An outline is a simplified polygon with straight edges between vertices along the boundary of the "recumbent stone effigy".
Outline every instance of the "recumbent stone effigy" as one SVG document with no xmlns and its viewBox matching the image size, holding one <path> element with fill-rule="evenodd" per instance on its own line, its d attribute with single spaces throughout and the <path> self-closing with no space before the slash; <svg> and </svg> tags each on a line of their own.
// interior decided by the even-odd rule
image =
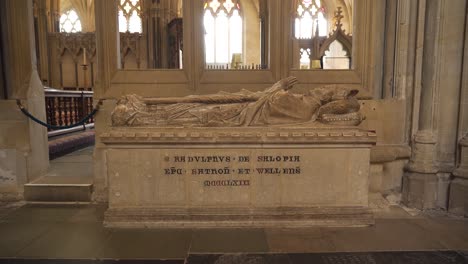
<svg viewBox="0 0 468 264">
<path fill-rule="evenodd" d="M 117 104 L 112 114 L 112 130 L 100 135 L 102 142 L 108 146 L 107 157 L 107 171 L 109 178 L 109 206 L 104 222 L 106 226 L 123 227 L 137 226 L 156 227 L 274 227 L 327 226 L 362 226 L 372 224 L 373 218 L 368 206 L 368 185 L 370 148 L 376 141 L 376 133 L 357 128 L 364 118 L 359 111 L 359 104 L 355 96 L 358 91 L 334 85 L 317 88 L 305 94 L 292 93 L 291 89 L 298 81 L 293 77 L 288 77 L 261 92 L 241 91 L 237 93 L 222 92 L 210 95 L 195 95 L 173 98 L 145 98 L 135 95 L 125 95 Z"/>
</svg>

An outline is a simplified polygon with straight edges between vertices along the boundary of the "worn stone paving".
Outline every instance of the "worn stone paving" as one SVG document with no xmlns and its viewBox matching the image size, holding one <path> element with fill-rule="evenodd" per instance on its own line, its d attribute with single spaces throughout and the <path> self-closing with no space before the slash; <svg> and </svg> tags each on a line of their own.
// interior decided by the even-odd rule
<svg viewBox="0 0 468 264">
<path fill-rule="evenodd" d="M 255 229 L 119 229 L 103 228 L 102 223 L 106 205 L 50 204 L 32 204 L 17 203 L 0 205 L 0 263 L 192 263 L 196 264 L 203 263 L 247 263 L 251 264 L 262 263 L 365 263 L 468 263 L 468 219 L 449 217 L 443 214 L 426 214 L 421 212 L 415 216 L 411 216 L 398 206 L 382 207 L 375 209 L 376 225 L 370 227 L 354 228 Z"/>
<path fill-rule="evenodd" d="M 303 264 L 307 263 L 318 264 L 414 264 L 461 264 L 468 263 L 467 252 L 447 251 L 426 251 L 424 252 L 371 252 L 349 253 L 315 253 L 293 254 L 195 254 L 191 254 L 185 259 L 174 259 L 170 260 L 164 259 L 17 259 L 19 258 L 0 259 L 0 264 L 9 263 L 28 264 L 32 263 L 57 264 L 61 263 L 72 264 L 123 264 L 127 263 L 138 264 L 243 264 Z"/>
</svg>

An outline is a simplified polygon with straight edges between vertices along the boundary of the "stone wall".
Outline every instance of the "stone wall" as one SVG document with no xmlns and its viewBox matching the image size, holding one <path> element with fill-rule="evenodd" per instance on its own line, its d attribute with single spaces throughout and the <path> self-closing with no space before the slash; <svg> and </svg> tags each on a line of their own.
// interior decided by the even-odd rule
<svg viewBox="0 0 468 264">
<path fill-rule="evenodd" d="M 6 57 L 3 62 L 6 70 L 7 95 L 0 102 L 0 200 L 16 200 L 22 198 L 23 184 L 33 180 L 45 173 L 49 164 L 48 158 L 47 133 L 45 128 L 27 119 L 20 111 L 16 104 L 15 99 L 21 99 L 23 104 L 27 107 L 32 114 L 45 120 L 45 103 L 43 87 L 37 72 L 36 61 L 33 24 L 32 3 L 26 0 L 18 1 L 4 1 L 0 3 L 1 18 L 2 25 L 9 25 L 0 32 L 6 48 Z"/>
<path fill-rule="evenodd" d="M 360 128 L 377 130 L 378 144 L 372 151 L 372 164 L 371 189 L 382 192 L 402 188 L 405 205 L 422 209 L 447 208 L 458 214 L 466 214 L 467 161 L 465 157 L 467 126 L 467 53 L 466 0 L 428 0 L 412 1 L 358 0 L 346 12 L 353 12 L 353 69 L 341 71 L 294 70 L 291 66 L 292 25 L 290 15 L 293 11 L 289 1 L 268 0 L 268 43 L 269 69 L 257 71 L 217 71 L 204 69 L 202 1 L 183 1 L 184 33 L 184 70 L 122 70 L 118 38 L 115 0 L 95 1 L 97 50 L 95 81 L 95 98 L 106 100 L 97 117 L 96 126 L 97 134 L 104 133 L 111 129 L 110 114 L 117 99 L 124 94 L 134 93 L 147 97 L 179 96 L 214 93 L 221 91 L 235 92 L 244 89 L 260 91 L 286 76 L 295 76 L 299 78 L 298 93 L 326 84 L 338 83 L 359 89 L 362 109 L 367 118 Z M 42 161 L 39 154 L 44 152 L 44 136 L 30 133 L 37 130 L 17 113 L 13 100 L 2 100 L 0 107 L 10 114 L 0 117 L 3 138 L 0 158 L 4 157 L 2 168 L 9 176 L 16 166 L 16 174 L 29 175 L 14 178 L 17 186 L 36 174 L 31 164 L 42 164 L 38 170 L 42 170 L 47 161 Z M 30 50 L 34 34 L 24 29 L 17 17 L 28 16 L 25 12 L 14 16 L 2 15 L 2 36 L 18 36 L 10 41 L 7 54 L 11 54 L 11 68 L 15 70 L 7 74 L 8 79 L 19 82 L 15 85 L 9 85 L 7 99 L 23 98 L 36 114 L 41 115 L 41 99 L 29 100 L 40 97 L 39 86 L 35 66 L 35 56 L 23 50 Z M 107 200 L 106 146 L 97 140 L 95 154 L 95 196 L 97 200 Z M 39 76 L 56 76 L 47 67 L 48 52 L 55 49 L 47 46 L 47 38 L 38 37 Z M 37 24 L 41 30 L 54 31 L 54 23 L 44 23 L 51 19 L 39 14 Z M 39 7 L 57 11 L 57 1 L 37 1 Z M 2 7 L 9 5 L 25 9 L 27 1 L 3 1 Z"/>
</svg>

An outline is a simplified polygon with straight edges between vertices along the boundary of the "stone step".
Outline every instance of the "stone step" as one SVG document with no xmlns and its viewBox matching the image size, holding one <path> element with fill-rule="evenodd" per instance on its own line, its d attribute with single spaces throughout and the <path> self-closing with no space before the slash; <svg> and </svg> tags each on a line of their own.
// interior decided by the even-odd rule
<svg viewBox="0 0 468 264">
<path fill-rule="evenodd" d="M 56 176 L 44 176 L 32 182 L 24 185 L 24 197 L 26 201 L 33 202 L 91 202 L 92 187 L 93 189 L 92 177 L 82 177 L 76 176 L 72 177 Z"/>
</svg>

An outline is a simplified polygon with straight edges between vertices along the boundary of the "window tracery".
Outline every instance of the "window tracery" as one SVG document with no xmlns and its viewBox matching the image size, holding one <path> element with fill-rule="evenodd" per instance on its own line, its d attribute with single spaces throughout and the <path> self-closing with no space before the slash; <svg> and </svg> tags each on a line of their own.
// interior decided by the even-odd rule
<svg viewBox="0 0 468 264">
<path fill-rule="evenodd" d="M 119 9 L 118 14 L 119 32 L 142 33 L 141 5 L 140 0 L 119 0 L 118 9 Z"/>
<path fill-rule="evenodd" d="M 70 9 L 62 14 L 60 18 L 60 32 L 71 33 L 81 32 L 82 31 L 82 27 L 80 19 L 77 13 L 74 9 Z"/>
<path fill-rule="evenodd" d="M 205 62 L 211 64 L 228 64 L 233 57 L 241 57 L 242 55 L 232 56 L 235 54 L 243 54 L 243 49 L 242 45 L 243 37 L 243 21 L 240 2 L 239 0 L 205 0 L 204 7 L 204 18 L 205 40 Z"/>
<path fill-rule="evenodd" d="M 297 3 L 295 23 L 295 37 L 298 39 L 312 39 L 318 32 L 318 36 L 326 36 L 328 33 L 328 24 L 324 14 L 325 12 L 325 8 L 321 0 L 299 0 Z"/>
</svg>

